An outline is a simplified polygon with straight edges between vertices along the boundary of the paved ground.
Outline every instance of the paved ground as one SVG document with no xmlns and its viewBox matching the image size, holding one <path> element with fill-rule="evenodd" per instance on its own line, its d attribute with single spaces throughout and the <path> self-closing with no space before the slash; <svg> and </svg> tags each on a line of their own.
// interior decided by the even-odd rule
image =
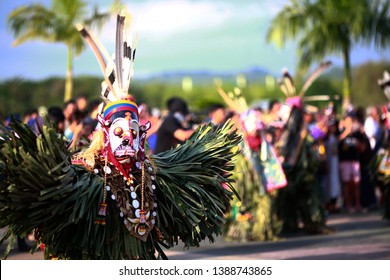
<svg viewBox="0 0 390 280">
<path fill-rule="evenodd" d="M 329 216 L 327 224 L 335 229 L 335 233 L 328 235 L 309 235 L 301 233 L 288 236 L 278 241 L 272 242 L 251 242 L 245 243 L 233 242 L 227 242 L 220 240 L 214 244 L 206 244 L 198 248 L 182 251 L 176 250 L 168 253 L 171 259 L 220 259 L 255 260 L 259 259 L 268 260 L 292 259 L 301 260 L 363 260 L 390 259 L 390 222 L 382 219 L 380 214 L 376 211 L 362 214 L 337 214 Z"/>
<path fill-rule="evenodd" d="M 255 260 L 259 259 L 268 260 L 293 259 L 302 260 L 390 260 L 390 222 L 382 219 L 380 212 L 376 211 L 371 211 L 367 213 L 343 214 L 334 214 L 329 216 L 327 224 L 335 229 L 335 233 L 328 235 L 307 235 L 302 233 L 286 236 L 278 241 L 272 242 L 249 242 L 245 243 L 233 242 L 226 242 L 219 238 L 216 243 L 210 244 L 207 240 L 198 248 L 192 248 L 188 250 L 184 250 L 180 245 L 165 252 L 171 260 L 195 260 L 193 259 L 216 260 L 226 259 L 235 260 Z M 20 253 L 14 248 L 8 258 L 10 260 L 42 260 L 43 256 L 42 252 L 28 253 Z M 0 246 L 0 254 L 3 254 L 5 246 Z"/>
</svg>

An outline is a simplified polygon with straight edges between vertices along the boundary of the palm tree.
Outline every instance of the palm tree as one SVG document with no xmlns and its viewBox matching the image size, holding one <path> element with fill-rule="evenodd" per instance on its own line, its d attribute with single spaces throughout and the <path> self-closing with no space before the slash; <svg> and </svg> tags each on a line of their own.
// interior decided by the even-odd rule
<svg viewBox="0 0 390 280">
<path fill-rule="evenodd" d="M 370 46 L 373 42 L 377 49 L 385 48 L 390 43 L 390 2 L 386 0 L 361 0 L 357 1 L 343 0 L 291 0 L 291 2 L 282 8 L 282 9 L 272 21 L 267 34 L 267 41 L 276 43 L 279 47 L 283 47 L 285 43 L 288 39 L 297 39 L 298 43 L 298 55 L 300 58 L 298 68 L 300 72 L 305 71 L 314 62 L 321 62 L 328 55 L 332 54 L 341 55 L 344 63 L 343 98 L 343 107 L 347 106 L 351 101 L 351 51 L 354 46 L 358 44 Z"/>
<path fill-rule="evenodd" d="M 84 40 L 75 27 L 76 23 L 84 22 L 87 26 L 95 26 L 100 29 L 105 21 L 109 18 L 110 12 L 100 13 L 96 5 L 91 15 L 87 17 L 88 11 L 87 4 L 82 0 L 52 0 L 51 7 L 48 8 L 40 4 L 34 4 L 21 6 L 12 11 L 8 16 L 7 22 L 15 37 L 13 45 L 17 46 L 28 41 L 35 40 L 40 40 L 48 42 L 63 43 L 67 46 L 67 67 L 65 87 L 64 102 L 72 98 L 73 82 L 73 55 L 79 55 L 85 49 L 86 45 Z"/>
</svg>

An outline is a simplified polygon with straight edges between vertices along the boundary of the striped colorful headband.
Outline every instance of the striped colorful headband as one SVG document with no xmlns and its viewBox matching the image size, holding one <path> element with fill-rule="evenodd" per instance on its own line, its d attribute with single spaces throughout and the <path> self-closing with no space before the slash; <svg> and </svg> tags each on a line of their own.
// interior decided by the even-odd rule
<svg viewBox="0 0 390 280">
<path fill-rule="evenodd" d="M 105 120 L 107 120 L 111 118 L 115 113 L 128 111 L 133 113 L 135 114 L 131 114 L 136 116 L 138 121 L 139 116 L 138 112 L 138 108 L 137 104 L 131 101 L 127 100 L 121 100 L 117 101 L 111 102 L 106 105 L 103 110 L 103 116 Z"/>
</svg>

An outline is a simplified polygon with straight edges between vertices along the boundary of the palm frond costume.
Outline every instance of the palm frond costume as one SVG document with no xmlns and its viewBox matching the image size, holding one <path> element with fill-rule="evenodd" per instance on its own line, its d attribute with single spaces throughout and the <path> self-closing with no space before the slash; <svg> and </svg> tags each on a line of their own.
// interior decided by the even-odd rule
<svg viewBox="0 0 390 280">
<path fill-rule="evenodd" d="M 103 92 L 104 106 L 98 118 L 101 126 L 95 133 L 89 146 L 76 154 L 69 151 L 66 144 L 49 121 L 42 126 L 39 135 L 35 135 L 27 125 L 14 120 L 9 128 L 1 128 L 0 149 L 0 227 L 6 229 L 1 242 L 10 239 L 6 255 L 12 247 L 14 236 L 26 234 L 33 231 L 38 244 L 44 244 L 46 259 L 56 258 L 65 259 L 153 259 L 166 258 L 163 248 L 170 248 L 182 241 L 185 247 L 200 246 L 201 241 L 207 239 L 213 242 L 216 235 L 221 234 L 221 227 L 224 222 L 224 214 L 235 194 L 232 175 L 234 168 L 233 160 L 241 152 L 236 148 L 242 138 L 228 124 L 215 130 L 208 125 L 200 126 L 184 144 L 158 155 L 149 155 L 145 149 L 145 137 L 150 124 L 138 125 L 138 107 L 128 94 L 135 52 L 123 35 L 124 16 L 119 13 L 117 27 L 117 50 L 117 56 L 115 64 L 97 39 L 83 26 L 77 27 L 95 52 L 105 77 Z"/>
<path fill-rule="evenodd" d="M 243 136 L 243 140 L 240 144 L 240 148 L 243 152 L 236 161 L 235 170 L 235 186 L 240 198 L 236 197 L 232 202 L 232 209 L 227 216 L 227 222 L 224 228 L 224 238 L 227 240 L 239 241 L 270 240 L 274 240 L 280 232 L 280 225 L 276 219 L 274 208 L 274 198 L 275 194 L 279 188 L 283 188 L 287 183 L 283 170 L 276 158 L 271 145 L 265 140 L 263 123 L 259 119 L 258 112 L 248 106 L 245 99 L 238 88 L 231 92 L 226 93 L 223 89 L 219 87 L 218 92 L 229 108 L 235 112 L 238 117 L 235 121 L 239 131 Z"/>
<path fill-rule="evenodd" d="M 319 167 L 319 153 L 318 146 L 312 134 L 306 126 L 303 119 L 303 97 L 306 91 L 319 75 L 331 66 L 331 62 L 325 62 L 320 65 L 308 78 L 299 92 L 297 91 L 292 77 L 287 70 L 283 70 L 283 78 L 279 82 L 280 88 L 287 97 L 285 107 L 289 108 L 285 117 L 285 125 L 282 134 L 275 144 L 278 155 L 284 159 L 282 164 L 287 178 L 288 183 L 287 187 L 280 190 L 275 201 L 277 211 L 277 215 L 282 224 L 283 231 L 290 232 L 298 230 L 300 220 L 304 225 L 305 230 L 311 233 L 328 233 L 331 229 L 326 224 L 324 208 L 321 201 L 321 196 L 320 183 L 316 175 Z"/>
<path fill-rule="evenodd" d="M 381 149 L 380 148 L 370 164 L 370 174 L 377 185 L 380 189 L 382 198 L 381 201 L 384 219 L 390 220 L 390 142 L 388 135 L 387 138 L 383 139 L 383 145 Z M 383 91 L 388 101 L 390 102 L 390 74 L 386 71 L 385 71 L 382 79 L 378 79 L 378 84 Z M 389 129 L 390 116 L 389 103 L 384 107 L 384 111 L 386 123 L 386 129 Z"/>
</svg>

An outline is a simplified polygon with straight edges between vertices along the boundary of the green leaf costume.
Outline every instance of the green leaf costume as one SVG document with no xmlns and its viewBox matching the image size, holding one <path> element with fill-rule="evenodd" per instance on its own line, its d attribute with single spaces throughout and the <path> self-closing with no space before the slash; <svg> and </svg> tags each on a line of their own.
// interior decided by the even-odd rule
<svg viewBox="0 0 390 280">
<path fill-rule="evenodd" d="M 170 248 L 182 241 L 186 247 L 199 246 L 200 242 L 206 238 L 213 242 L 215 236 L 221 234 L 221 227 L 224 222 L 224 216 L 235 193 L 232 185 L 233 159 L 241 152 L 236 148 L 241 139 L 228 124 L 216 130 L 207 125 L 199 127 L 189 140 L 180 146 L 160 154 L 150 156 L 147 166 L 155 172 L 155 181 L 154 200 L 156 204 L 156 215 L 153 228 L 144 240 L 133 236 L 126 227 L 117 200 L 111 198 L 113 190 L 107 190 L 106 225 L 96 224 L 100 203 L 104 194 L 104 179 L 101 175 L 82 166 L 71 163 L 72 153 L 67 150 L 65 141 L 57 135 L 55 128 L 48 123 L 43 126 L 40 133 L 37 137 L 27 125 L 17 121 L 13 121 L 10 129 L 1 127 L 0 150 L 0 226 L 6 230 L 0 243 L 10 238 L 6 256 L 11 248 L 14 236 L 27 234 L 33 231 L 38 242 L 37 246 L 44 244 L 46 259 L 54 258 L 69 259 L 153 259 L 166 258 L 162 248 Z M 135 169 L 133 177 L 138 181 L 141 173 Z M 117 176 L 112 171 L 111 176 Z"/>
</svg>

